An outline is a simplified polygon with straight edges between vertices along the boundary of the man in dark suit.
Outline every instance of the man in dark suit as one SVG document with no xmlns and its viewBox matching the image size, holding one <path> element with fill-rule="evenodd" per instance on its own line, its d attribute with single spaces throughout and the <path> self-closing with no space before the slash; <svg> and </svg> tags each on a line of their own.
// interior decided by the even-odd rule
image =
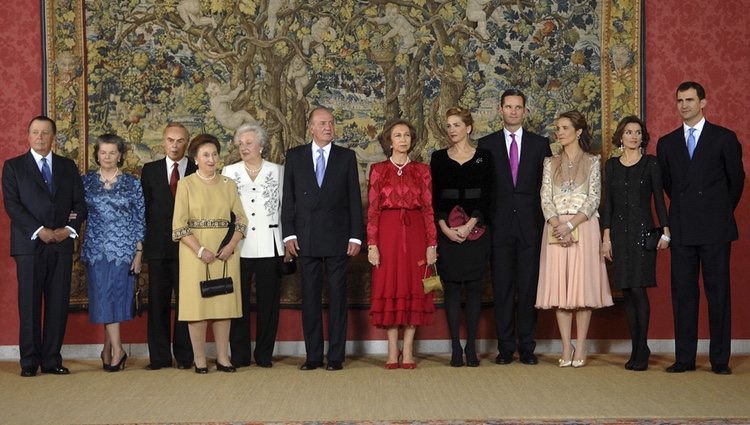
<svg viewBox="0 0 750 425">
<path fill-rule="evenodd" d="M 348 257 L 356 256 L 360 250 L 364 232 L 357 164 L 354 152 L 331 143 L 334 137 L 335 123 L 332 111 L 323 107 L 317 107 L 310 114 L 308 124 L 312 139 L 311 143 L 289 149 L 286 157 L 282 209 L 282 229 L 287 252 L 299 258 L 302 275 L 302 319 L 307 357 L 300 370 L 312 370 L 322 366 L 324 348 L 321 298 L 324 268 L 327 275 L 329 307 L 329 344 L 327 356 L 327 370 L 341 370 L 344 361 L 347 323 L 347 296 L 346 285 Z"/>
<path fill-rule="evenodd" d="M 40 365 L 43 373 L 63 375 L 70 372 L 62 363 L 61 349 L 66 327 L 71 282 L 73 243 L 87 214 L 80 172 L 74 162 L 51 152 L 56 132 L 55 122 L 46 116 L 38 116 L 31 120 L 28 129 L 29 151 L 20 156 L 7 160 L 3 170 L 2 183 L 5 209 L 11 220 L 11 254 L 17 263 L 18 299 L 20 334 L 19 348 L 20 354 L 21 376 L 28 377 L 35 376 Z"/>
<path fill-rule="evenodd" d="M 695 369 L 698 334 L 699 290 L 699 269 L 703 272 L 704 289 L 708 304 L 710 339 L 709 355 L 712 371 L 718 374 L 731 374 L 729 363 L 731 344 L 730 256 L 731 242 L 739 238 L 734 213 L 743 191 L 745 175 L 742 160 L 742 147 L 733 131 L 706 121 L 703 114 L 706 101 L 704 88 L 698 83 L 689 81 L 681 84 L 676 91 L 677 108 L 684 125 L 660 139 L 657 146 L 657 154 L 662 172 L 665 191 L 670 198 L 669 217 L 671 233 L 671 287 L 675 332 L 676 359 L 674 364 L 667 368 L 668 373 L 678 373 Z"/>
<path fill-rule="evenodd" d="M 540 192 L 544 157 L 551 156 L 549 140 L 522 128 L 526 110 L 526 97 L 519 89 L 509 89 L 502 94 L 500 107 L 504 128 L 479 140 L 478 147 L 492 153 L 495 174 L 493 204 L 493 214 L 491 218 L 492 240 L 492 255 L 491 262 L 498 354 L 495 360 L 496 364 L 511 364 L 514 360 L 514 352 L 518 349 L 520 360 L 523 364 L 535 365 L 539 362 L 534 352 L 536 345 L 534 334 L 536 322 L 535 302 L 538 278 L 540 247 L 544 220 L 541 208 Z M 515 159 L 511 160 L 511 154 L 515 155 Z"/>
<path fill-rule="evenodd" d="M 175 310 L 173 347 L 170 351 L 172 293 L 178 301 L 179 286 L 178 242 L 172 241 L 172 221 L 174 205 L 174 198 L 178 180 L 196 171 L 195 163 L 184 156 L 189 136 L 186 128 L 181 123 L 169 123 L 163 131 L 163 142 L 166 158 L 148 163 L 143 166 L 141 178 L 146 208 L 146 235 L 144 243 L 144 252 L 149 265 L 148 343 L 150 362 L 145 368 L 149 371 L 172 366 L 172 351 L 179 369 L 191 368 L 193 361 L 193 352 L 186 322 L 178 321 L 177 306 Z"/>
</svg>

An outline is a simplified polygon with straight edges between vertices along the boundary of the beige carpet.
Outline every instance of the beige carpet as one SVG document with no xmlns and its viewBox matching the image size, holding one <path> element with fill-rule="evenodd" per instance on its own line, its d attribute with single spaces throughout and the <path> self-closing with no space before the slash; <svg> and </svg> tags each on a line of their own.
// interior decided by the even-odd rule
<svg viewBox="0 0 750 425">
<path fill-rule="evenodd" d="M 599 355 L 591 357 L 589 365 L 580 369 L 557 369 L 555 357 L 542 356 L 540 365 L 496 365 L 483 358 L 480 368 L 450 368 L 444 356 L 421 357 L 416 370 L 384 370 L 382 357 L 349 358 L 343 371 L 329 372 L 322 370 L 303 372 L 297 369 L 302 360 L 298 358 L 277 358 L 273 369 L 244 368 L 233 375 L 212 371 L 206 376 L 175 369 L 144 371 L 145 360 L 129 360 L 125 372 L 105 373 L 98 361 L 66 361 L 73 374 L 66 376 L 40 375 L 34 378 L 21 378 L 16 362 L 0 362 L 0 424 L 101 424 L 124 423 L 343 421 L 513 420 L 632 418 L 747 418 L 750 423 L 750 356 L 732 358 L 733 376 L 719 376 L 709 372 L 705 358 L 699 359 L 699 371 L 673 375 L 663 372 L 672 357 L 654 356 L 649 371 L 633 372 L 622 369 L 623 356 Z"/>
</svg>

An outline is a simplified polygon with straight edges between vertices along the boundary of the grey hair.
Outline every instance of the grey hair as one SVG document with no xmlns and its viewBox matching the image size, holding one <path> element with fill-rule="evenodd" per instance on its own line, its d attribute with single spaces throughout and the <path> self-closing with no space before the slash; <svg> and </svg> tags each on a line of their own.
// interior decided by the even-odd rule
<svg viewBox="0 0 750 425">
<path fill-rule="evenodd" d="M 235 144 L 239 144 L 239 139 L 242 134 L 247 133 L 255 133 L 257 138 L 257 142 L 259 143 L 261 148 L 266 146 L 268 141 L 268 136 L 265 130 L 261 126 L 254 124 L 248 124 L 246 123 L 237 128 L 235 132 L 233 140 Z"/>
</svg>

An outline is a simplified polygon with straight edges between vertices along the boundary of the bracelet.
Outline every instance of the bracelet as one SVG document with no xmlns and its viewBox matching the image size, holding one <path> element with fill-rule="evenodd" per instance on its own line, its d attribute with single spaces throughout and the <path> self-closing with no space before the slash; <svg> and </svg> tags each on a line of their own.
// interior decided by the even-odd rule
<svg viewBox="0 0 750 425">
<path fill-rule="evenodd" d="M 569 221 L 567 222 L 566 223 L 567 226 L 571 231 L 574 230 L 574 225 Z"/>
<path fill-rule="evenodd" d="M 375 245 L 371 245 L 369 246 L 368 247 L 368 251 L 376 250 L 377 248 L 377 246 Z"/>
<path fill-rule="evenodd" d="M 144 250 L 142 249 L 137 249 L 134 251 L 138 252 L 142 252 Z"/>
<path fill-rule="evenodd" d="M 662 234 L 660 238 L 662 240 L 666 242 L 670 242 L 671 240 L 672 239 L 668 236 L 664 234 Z"/>
<path fill-rule="evenodd" d="M 438 247 L 435 245 L 431 246 L 426 247 L 429 249 L 432 248 L 432 249 L 436 249 Z"/>
<path fill-rule="evenodd" d="M 197 256 L 199 259 L 202 258 L 202 255 L 205 249 L 205 247 L 201 246 L 198 251 Z"/>
</svg>

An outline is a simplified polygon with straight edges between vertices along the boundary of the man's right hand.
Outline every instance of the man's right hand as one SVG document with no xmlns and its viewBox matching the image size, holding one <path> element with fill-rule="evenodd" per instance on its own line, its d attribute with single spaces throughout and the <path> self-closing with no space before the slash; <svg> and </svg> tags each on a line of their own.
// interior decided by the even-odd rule
<svg viewBox="0 0 750 425">
<path fill-rule="evenodd" d="M 287 253 L 291 254 L 292 256 L 297 257 L 300 255 L 298 254 L 299 248 L 298 241 L 295 237 L 295 239 L 291 239 L 285 242 L 285 246 Z"/>
<path fill-rule="evenodd" d="M 56 237 L 55 232 L 51 229 L 44 227 L 38 232 L 37 236 L 40 240 L 46 244 L 48 244 L 57 243 L 58 241 Z"/>
</svg>

